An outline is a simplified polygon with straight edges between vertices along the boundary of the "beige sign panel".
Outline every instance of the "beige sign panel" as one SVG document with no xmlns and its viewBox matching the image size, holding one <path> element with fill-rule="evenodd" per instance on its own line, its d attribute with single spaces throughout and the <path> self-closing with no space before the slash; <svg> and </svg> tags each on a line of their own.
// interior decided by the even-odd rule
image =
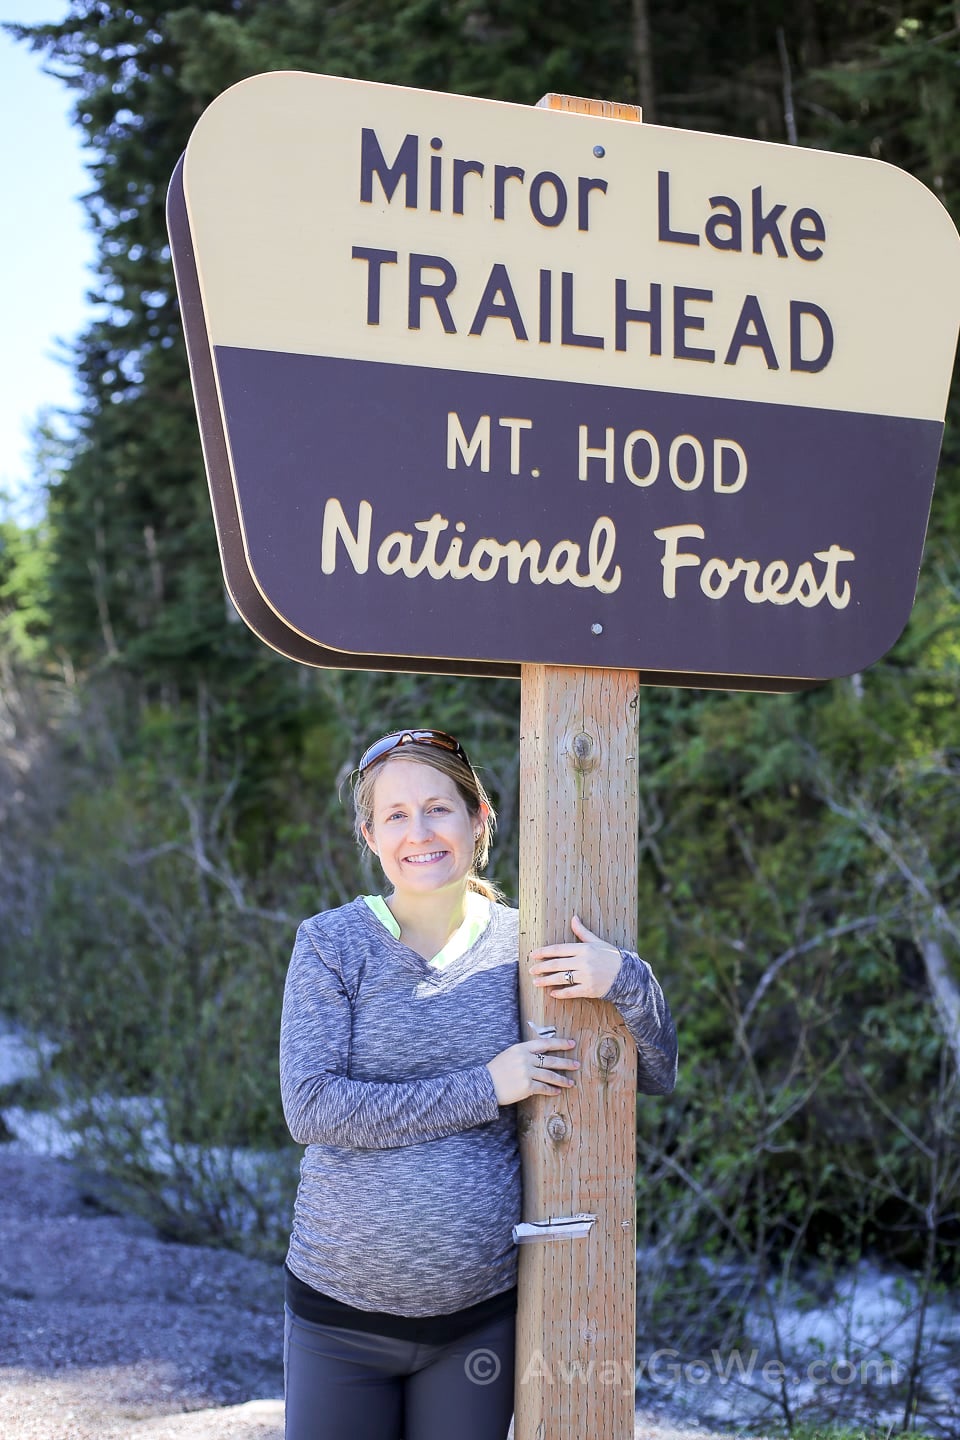
<svg viewBox="0 0 960 1440">
<path fill-rule="evenodd" d="M 942 419 L 956 338 L 956 230 L 937 198 L 903 170 L 862 158 L 305 74 L 277 73 L 242 82 L 217 99 L 200 120 L 186 151 L 184 183 L 213 343 L 411 365 Z"/>
</svg>

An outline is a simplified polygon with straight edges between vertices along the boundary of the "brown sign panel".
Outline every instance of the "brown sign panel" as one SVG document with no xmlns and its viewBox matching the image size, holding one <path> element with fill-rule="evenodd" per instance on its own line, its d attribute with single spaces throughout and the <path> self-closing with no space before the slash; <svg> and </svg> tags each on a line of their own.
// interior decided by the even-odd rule
<svg viewBox="0 0 960 1440">
<path fill-rule="evenodd" d="M 912 607 L 939 448 L 958 317 L 957 233 L 939 203 L 906 174 L 866 160 L 308 75 L 262 75 L 227 92 L 202 116 L 170 191 L 171 236 L 227 583 L 243 617 L 272 646 L 310 664 L 515 675 L 523 662 L 641 670 L 645 682 L 789 689 L 866 667 L 893 645 Z"/>
</svg>

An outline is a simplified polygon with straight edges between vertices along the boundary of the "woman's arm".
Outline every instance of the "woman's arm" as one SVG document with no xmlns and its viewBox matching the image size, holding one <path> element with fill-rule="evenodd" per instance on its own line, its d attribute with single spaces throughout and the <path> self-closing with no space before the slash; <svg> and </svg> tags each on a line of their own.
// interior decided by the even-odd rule
<svg viewBox="0 0 960 1440">
<path fill-rule="evenodd" d="M 638 1090 L 648 1094 L 668 1094 L 675 1088 L 678 1052 L 676 1031 L 669 1007 L 650 965 L 634 953 L 620 949 L 603 941 L 574 916 L 571 925 L 577 940 L 538 948 L 530 954 L 530 971 L 536 986 L 549 989 L 552 996 L 560 1000 L 602 998 L 616 1005 L 636 1042 L 638 1053 Z"/>
<path fill-rule="evenodd" d="M 623 1017 L 637 1045 L 638 1055 L 637 1089 L 642 1093 L 655 1095 L 672 1093 L 676 1083 L 678 1056 L 677 1034 L 669 1006 L 649 964 L 633 952 L 621 950 L 621 966 L 609 990 L 603 998 L 614 1004 Z"/>
<path fill-rule="evenodd" d="M 492 1077 L 484 1063 L 422 1080 L 397 1083 L 348 1079 L 353 1011 L 341 978 L 323 959 L 303 925 L 298 933 L 285 985 L 280 1044 L 280 1081 L 284 1114 L 292 1137 L 298 1144 L 324 1144 L 362 1149 L 383 1149 L 410 1145 L 451 1135 L 498 1119 L 499 1107 Z"/>
</svg>

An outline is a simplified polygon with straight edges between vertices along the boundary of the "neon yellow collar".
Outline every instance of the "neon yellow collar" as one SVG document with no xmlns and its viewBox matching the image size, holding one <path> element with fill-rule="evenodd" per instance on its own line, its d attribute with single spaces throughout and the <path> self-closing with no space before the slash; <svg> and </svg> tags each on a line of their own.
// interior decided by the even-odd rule
<svg viewBox="0 0 960 1440">
<path fill-rule="evenodd" d="M 435 968 L 444 968 L 464 954 L 476 941 L 485 929 L 490 919 L 491 901 L 474 891 L 468 891 L 466 898 L 466 910 L 465 919 L 443 947 L 428 963 Z M 363 899 L 375 916 L 395 939 L 400 939 L 401 932 L 400 927 L 383 897 L 376 895 L 363 895 Z"/>
</svg>

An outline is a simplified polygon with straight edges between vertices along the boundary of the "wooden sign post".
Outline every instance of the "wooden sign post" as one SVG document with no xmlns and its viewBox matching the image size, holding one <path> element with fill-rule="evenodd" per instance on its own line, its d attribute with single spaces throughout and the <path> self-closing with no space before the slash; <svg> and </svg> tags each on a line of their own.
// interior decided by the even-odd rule
<svg viewBox="0 0 960 1440">
<path fill-rule="evenodd" d="M 636 1305 L 635 1265 L 636 1051 L 615 1007 L 591 1000 L 563 1003 L 533 987 L 523 962 L 531 949 L 569 936 L 573 913 L 612 943 L 635 949 L 638 851 L 637 729 L 640 677 L 637 672 L 523 665 L 521 675 L 520 815 L 521 1019 L 575 1037 L 581 1066 L 578 1086 L 554 1102 L 526 1101 L 519 1118 L 525 1221 L 588 1212 L 598 1217 L 586 1238 L 525 1244 L 520 1251 L 515 1440 L 631 1440 L 634 1428 Z M 546 108 L 640 121 L 638 107 L 550 94 L 539 103 Z"/>
<path fill-rule="evenodd" d="M 585 1212 L 598 1216 L 586 1238 L 541 1241 L 520 1247 L 515 1440 L 627 1440 L 633 1436 L 635 1333 L 635 1142 L 636 1050 L 615 1007 L 593 1000 L 557 1002 L 532 986 L 523 963 L 531 948 L 570 936 L 570 916 L 575 913 L 604 938 L 631 949 L 636 945 L 637 844 L 637 715 L 639 677 L 636 673 L 524 666 L 521 680 L 520 1005 L 525 1033 L 528 1019 L 578 1039 L 579 1083 L 555 1101 L 527 1100 L 519 1117 L 525 1220 L 539 1220 Z"/>
</svg>

